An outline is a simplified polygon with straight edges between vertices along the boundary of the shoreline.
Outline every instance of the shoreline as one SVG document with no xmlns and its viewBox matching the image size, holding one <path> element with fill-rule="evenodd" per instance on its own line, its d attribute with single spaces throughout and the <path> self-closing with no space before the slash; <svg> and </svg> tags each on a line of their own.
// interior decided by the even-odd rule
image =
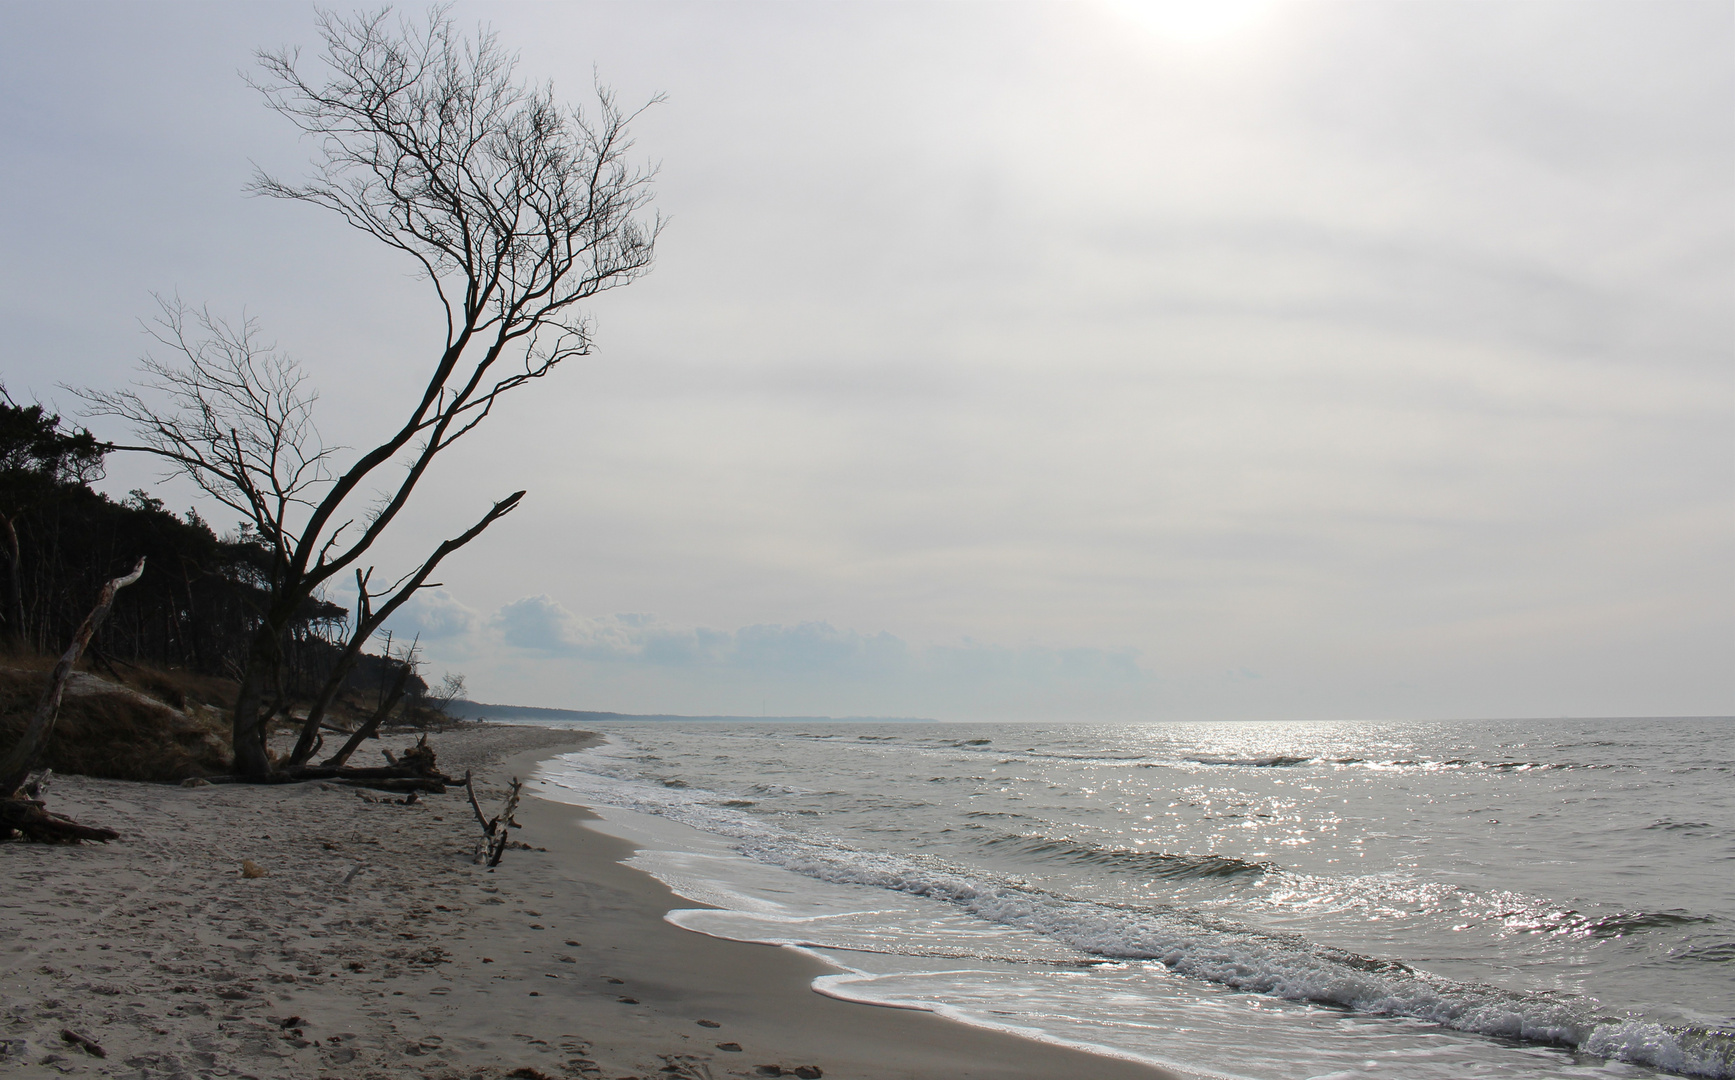
<svg viewBox="0 0 1735 1080">
<path fill-rule="evenodd" d="M 820 1074 L 840 1080 L 952 1078 L 1178 1080 L 1183 1074 L 914 1011 L 841 1001 L 812 990 L 812 979 L 836 969 L 799 950 L 708 937 L 667 923 L 668 910 L 695 906 L 643 871 L 621 865 L 634 846 L 587 826 L 596 814 L 525 791 L 513 848 L 493 873 L 468 861 L 478 830 L 461 791 L 405 803 L 389 795 L 316 782 L 268 787 L 182 787 L 60 776 L 47 793 L 51 809 L 124 832 L 116 844 L 51 847 L 14 843 L 1 846 L 10 888 L 0 899 L 0 1074 L 25 1076 L 214 1077 L 470 1080 L 507 1077 L 690 1078 Z M 589 733 L 491 723 L 465 726 L 430 738 L 448 774 L 475 768 L 484 812 L 495 811 L 508 775 L 530 780 L 539 763 L 596 741 Z M 101 1058 L 62 1037 L 66 1030 L 104 1049 Z M 241 876 L 243 858 L 265 869 L 263 878 Z M 407 736 L 390 734 L 379 745 L 397 747 Z"/>
<path fill-rule="evenodd" d="M 565 880 L 575 895 L 586 895 L 579 918 L 629 930 L 630 942 L 613 949 L 637 977 L 623 975 L 625 995 L 640 998 L 635 1008 L 682 1034 L 720 1075 L 756 1075 L 760 1065 L 819 1067 L 825 1076 L 869 1080 L 920 1080 L 929 1076 L 1042 1080 L 1085 1075 L 1097 1080 L 1181 1080 L 1182 1074 L 1142 1063 L 965 1023 L 926 1011 L 878 1006 L 829 997 L 813 989 L 812 980 L 838 970 L 807 951 L 717 938 L 680 928 L 663 918 L 670 909 L 704 907 L 678 894 L 646 872 L 620 864 L 637 849 L 630 843 L 587 826 L 600 818 L 585 807 L 537 797 L 526 801 L 519 818 L 553 856 L 543 873 L 559 878 L 575 867 L 583 871 Z M 520 770 L 553 756 L 530 752 L 508 764 Z M 717 1043 L 738 1044 L 738 1052 L 714 1050 Z M 699 1018 L 718 1022 L 718 1028 L 697 1028 Z M 645 1043 L 636 1057 L 657 1050 Z"/>
</svg>

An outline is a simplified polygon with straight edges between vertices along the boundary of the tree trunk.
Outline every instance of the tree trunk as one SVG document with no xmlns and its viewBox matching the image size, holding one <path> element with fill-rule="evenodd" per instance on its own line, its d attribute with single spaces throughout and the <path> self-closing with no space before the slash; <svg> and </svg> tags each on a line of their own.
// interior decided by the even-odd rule
<svg viewBox="0 0 1735 1080">
<path fill-rule="evenodd" d="M 8 564 L 8 605 L 4 618 L 8 625 L 8 637 L 22 644 L 27 641 L 21 579 L 23 571 L 20 545 L 14 524 L 10 516 L 0 513 L 0 524 L 3 528 Z"/>
<path fill-rule="evenodd" d="M 255 779 L 271 774 L 271 764 L 265 743 L 265 727 L 261 713 L 264 702 L 268 675 L 277 661 L 277 633 L 268 617 L 257 628 L 251 643 L 240 683 L 232 723 L 232 771 L 235 775 Z"/>
<path fill-rule="evenodd" d="M 46 810 L 40 801 L 21 798 L 0 799 L 0 839 L 9 839 L 14 831 L 33 841 L 48 843 L 77 843 L 83 840 L 105 842 L 119 838 L 119 832 L 103 827 L 85 826 Z"/>
<path fill-rule="evenodd" d="M 468 544 L 501 517 L 514 510 L 527 492 L 520 490 L 497 503 L 471 528 L 459 536 L 443 542 L 412 576 L 404 580 L 383 606 L 376 610 L 371 607 L 367 585 L 371 569 L 366 574 L 357 569 L 358 603 L 356 627 L 342 657 L 305 721 L 291 760 L 291 767 L 299 767 L 313 754 L 325 708 L 336 693 L 347 670 L 344 665 L 354 663 L 364 643 L 385 620 L 420 589 L 446 556 Z M 345 758 L 353 746 L 341 753 Z"/>
<path fill-rule="evenodd" d="M 344 680 L 359 658 L 363 638 L 358 634 L 343 650 L 311 706 L 289 763 L 291 769 L 299 767 L 312 757 L 317 750 L 319 728 L 323 722 L 332 702 L 340 691 Z"/>
</svg>

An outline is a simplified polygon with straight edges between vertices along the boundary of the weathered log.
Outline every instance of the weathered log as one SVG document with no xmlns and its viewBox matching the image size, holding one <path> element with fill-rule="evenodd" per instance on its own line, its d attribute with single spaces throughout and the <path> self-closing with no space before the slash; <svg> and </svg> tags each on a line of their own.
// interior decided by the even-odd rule
<svg viewBox="0 0 1735 1080">
<path fill-rule="evenodd" d="M 90 1055 L 100 1058 L 106 1058 L 106 1050 L 92 1039 L 69 1029 L 62 1029 L 61 1038 L 66 1044 L 80 1048 Z"/>
<path fill-rule="evenodd" d="M 34 841 L 48 843 L 76 843 L 86 840 L 105 842 L 119 838 L 120 833 L 110 829 L 82 825 L 46 810 L 41 801 L 23 798 L 0 798 L 0 839 L 9 839 L 16 833 Z"/>
<path fill-rule="evenodd" d="M 273 773 L 258 777 L 219 775 L 202 778 L 208 783 L 216 785 L 231 784 L 259 784 L 263 785 L 301 783 L 320 781 L 349 782 L 412 782 L 423 786 L 413 789 L 431 791 L 460 783 L 457 779 L 438 773 L 427 774 L 411 769 L 388 767 L 329 768 L 321 766 L 311 766 L 292 773 Z"/>
</svg>

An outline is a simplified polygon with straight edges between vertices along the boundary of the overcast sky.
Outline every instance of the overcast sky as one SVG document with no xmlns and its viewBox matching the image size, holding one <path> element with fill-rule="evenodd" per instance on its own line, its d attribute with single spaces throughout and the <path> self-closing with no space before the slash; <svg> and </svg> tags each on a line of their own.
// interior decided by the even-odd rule
<svg viewBox="0 0 1735 1080">
<path fill-rule="evenodd" d="M 1412 718 L 1735 713 L 1735 7 L 1724 1 L 1158 4 L 1085 3 L 458 4 L 460 23 L 492 25 L 529 76 L 583 101 L 596 74 L 630 102 L 668 95 L 637 122 L 638 154 L 661 165 L 657 205 L 670 219 L 652 275 L 593 304 L 598 350 L 523 393 L 434 477 L 379 559 L 400 568 L 511 490 L 529 488 L 526 505 L 456 558 L 396 631 L 421 634 L 432 672 L 463 671 L 478 700 L 634 712 L 920 715 L 948 719 Z M 256 47 L 317 46 L 313 8 L 296 4 L 12 4 L 0 5 L 0 376 L 14 394 L 77 410 L 58 383 L 113 388 L 133 377 L 155 291 L 253 316 L 319 385 L 326 438 L 360 446 L 395 424 L 444 335 L 429 292 L 405 264 L 314 208 L 242 196 L 253 165 L 296 176 L 310 149 L 241 82 Z M 107 490 L 147 486 L 178 509 L 194 497 L 148 463 L 113 458 Z"/>
</svg>

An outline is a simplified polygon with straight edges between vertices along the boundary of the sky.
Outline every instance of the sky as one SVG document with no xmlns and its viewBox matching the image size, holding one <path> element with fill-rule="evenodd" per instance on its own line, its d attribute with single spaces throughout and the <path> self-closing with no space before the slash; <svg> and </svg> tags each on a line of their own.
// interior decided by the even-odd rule
<svg viewBox="0 0 1735 1080">
<path fill-rule="evenodd" d="M 493 28 L 528 77 L 578 104 L 600 80 L 630 105 L 665 95 L 634 122 L 635 156 L 658 169 L 656 208 L 668 218 L 652 274 L 589 305 L 598 348 L 505 403 L 484 430 L 449 454 L 376 554 L 392 577 L 509 491 L 529 489 L 524 506 L 454 558 L 392 628 L 419 638 L 430 677 L 460 671 L 477 701 L 642 713 L 933 717 L 948 720 L 1370 719 L 1735 714 L 1735 8 L 1723 1 L 1078 3 L 458 3 L 458 24 Z M 438 352 L 444 324 L 414 268 L 315 208 L 244 196 L 253 168 L 299 176 L 312 149 L 242 81 L 257 48 L 319 47 L 311 5 L 63 4 L 0 4 L 0 381 L 76 417 L 70 386 L 119 387 L 136 377 L 156 292 L 250 317 L 309 373 L 328 442 L 364 447 L 396 424 Z M 113 456 L 104 490 L 141 488 L 226 522 L 151 461 Z"/>
</svg>

